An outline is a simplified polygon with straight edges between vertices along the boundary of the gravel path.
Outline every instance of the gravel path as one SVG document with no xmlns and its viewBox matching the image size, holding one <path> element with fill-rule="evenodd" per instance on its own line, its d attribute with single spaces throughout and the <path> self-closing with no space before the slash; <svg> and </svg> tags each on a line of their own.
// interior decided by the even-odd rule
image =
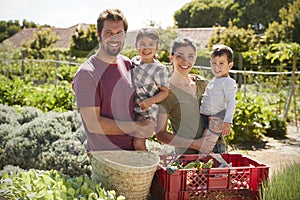
<svg viewBox="0 0 300 200">
<path fill-rule="evenodd" d="M 239 153 L 269 166 L 270 167 L 269 176 L 270 177 L 279 170 L 286 164 L 291 162 L 295 162 L 300 163 L 300 128 L 293 125 L 289 125 L 287 129 L 288 135 L 287 133 L 287 138 L 279 140 L 267 137 L 263 139 L 266 143 L 265 147 L 254 150 L 234 150 L 228 152 L 230 153 Z"/>
</svg>

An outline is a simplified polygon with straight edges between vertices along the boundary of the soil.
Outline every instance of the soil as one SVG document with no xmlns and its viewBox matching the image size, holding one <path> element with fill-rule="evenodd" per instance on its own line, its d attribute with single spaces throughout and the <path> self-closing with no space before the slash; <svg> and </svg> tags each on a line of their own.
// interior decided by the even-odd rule
<svg viewBox="0 0 300 200">
<path fill-rule="evenodd" d="M 287 128 L 287 133 L 286 138 L 276 139 L 269 137 L 264 137 L 263 142 L 258 144 L 252 145 L 244 145 L 242 148 L 229 150 L 229 153 L 238 153 L 248 157 L 266 165 L 270 167 L 269 170 L 269 177 L 271 177 L 280 170 L 287 164 L 293 162 L 300 163 L 300 126 L 298 123 L 298 127 L 294 124 L 289 124 Z"/>
</svg>

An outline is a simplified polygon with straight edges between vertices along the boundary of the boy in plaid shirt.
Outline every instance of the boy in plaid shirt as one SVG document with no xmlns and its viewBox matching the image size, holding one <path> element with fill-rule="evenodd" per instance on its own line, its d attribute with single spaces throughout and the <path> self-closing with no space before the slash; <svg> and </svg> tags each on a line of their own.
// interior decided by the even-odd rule
<svg viewBox="0 0 300 200">
<path fill-rule="evenodd" d="M 165 99 L 168 95 L 168 89 L 169 85 L 168 80 L 169 76 L 167 68 L 158 61 L 156 55 L 158 49 L 159 43 L 159 34 L 155 29 L 151 28 L 146 28 L 138 31 L 136 38 L 136 47 L 140 56 L 133 57 L 132 61 L 134 68 L 132 69 L 132 73 L 133 83 L 136 91 L 135 104 L 135 111 L 137 119 L 144 117 L 148 117 L 152 118 L 155 123 L 157 119 L 158 105 L 155 105 Z M 135 150 L 146 150 L 146 144 L 144 138 L 134 138 L 134 144 Z"/>
</svg>

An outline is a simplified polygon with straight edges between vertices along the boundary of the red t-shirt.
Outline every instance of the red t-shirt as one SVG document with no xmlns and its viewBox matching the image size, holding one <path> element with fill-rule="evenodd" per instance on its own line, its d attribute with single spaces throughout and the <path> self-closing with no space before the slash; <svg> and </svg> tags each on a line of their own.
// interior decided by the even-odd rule
<svg viewBox="0 0 300 200">
<path fill-rule="evenodd" d="M 117 64 L 112 64 L 106 63 L 92 55 L 79 69 L 74 78 L 73 85 L 74 93 L 75 91 L 77 105 L 79 109 L 83 107 L 100 107 L 100 116 L 123 121 L 130 121 L 134 120 L 134 89 L 132 85 L 130 71 L 132 67 L 131 62 L 127 57 L 120 55 L 117 58 Z M 87 151 L 108 150 L 115 150 L 120 149 L 129 150 L 133 150 L 132 137 L 130 134 L 114 135 L 110 135 L 96 134 L 89 132 L 83 122 L 87 138 Z"/>
</svg>

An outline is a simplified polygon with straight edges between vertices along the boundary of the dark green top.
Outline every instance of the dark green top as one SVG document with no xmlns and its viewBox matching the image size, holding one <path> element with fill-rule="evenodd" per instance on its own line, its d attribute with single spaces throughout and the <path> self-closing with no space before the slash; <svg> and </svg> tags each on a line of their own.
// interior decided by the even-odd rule
<svg viewBox="0 0 300 200">
<path fill-rule="evenodd" d="M 182 90 L 178 88 L 174 85 L 170 84 L 169 96 L 162 102 L 160 104 L 160 108 L 158 112 L 168 114 L 171 124 L 173 131 L 173 133 L 179 136 L 191 139 L 196 139 L 201 138 L 204 130 L 204 122 L 200 114 L 199 108 L 201 103 L 202 95 L 204 93 L 206 85 L 207 85 L 209 81 L 199 76 L 195 76 L 194 81 L 196 82 L 197 92 L 195 96 Z M 190 154 L 195 154 L 200 153 L 196 150 L 192 149 L 179 148 L 175 148 L 177 154 L 187 153 Z"/>
</svg>

